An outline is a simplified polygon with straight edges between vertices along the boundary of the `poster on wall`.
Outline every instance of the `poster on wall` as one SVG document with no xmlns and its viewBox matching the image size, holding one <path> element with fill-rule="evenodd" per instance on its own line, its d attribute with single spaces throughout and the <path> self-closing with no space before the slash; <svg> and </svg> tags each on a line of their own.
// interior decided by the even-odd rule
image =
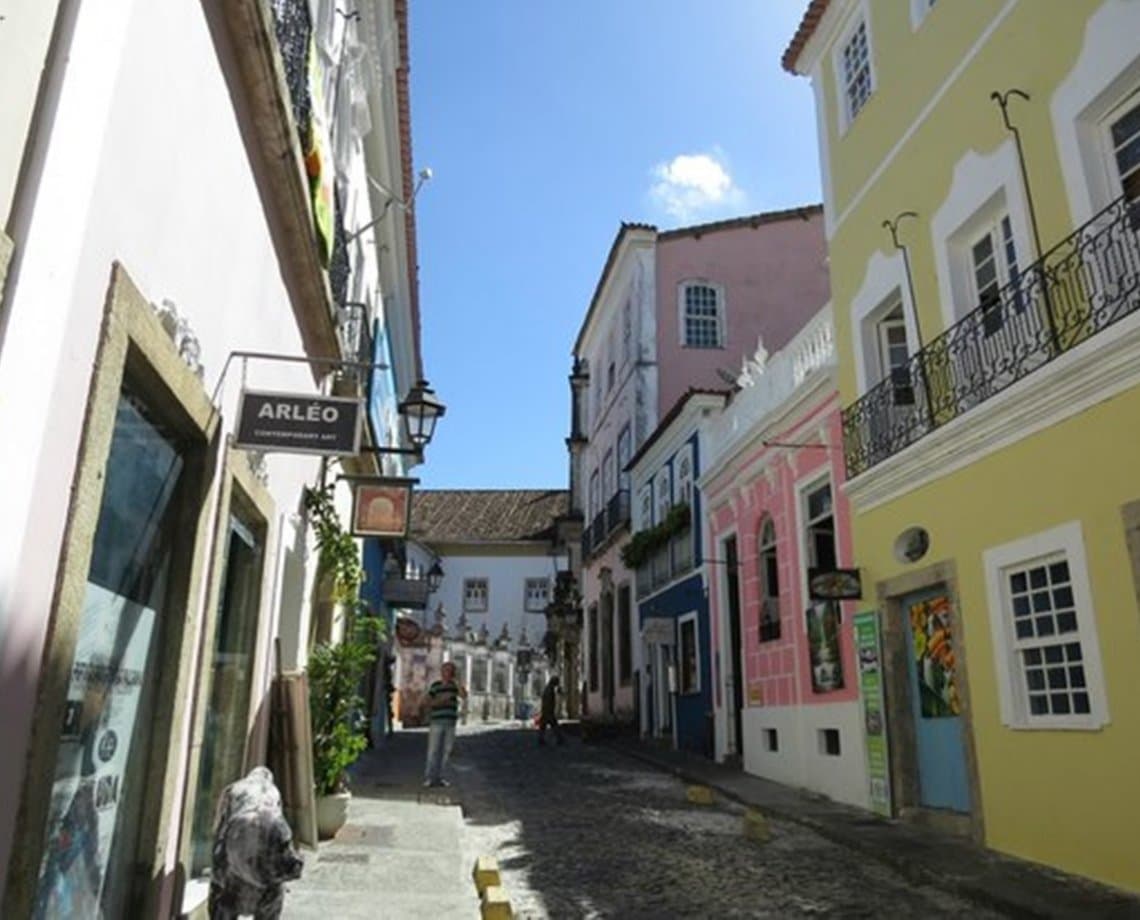
<svg viewBox="0 0 1140 920">
<path fill-rule="evenodd" d="M 844 680 L 840 647 L 840 630 L 841 620 L 838 601 L 816 602 L 806 610 L 806 618 L 812 688 L 814 693 L 825 693 L 844 688 Z"/>
<path fill-rule="evenodd" d="M 65 707 L 49 812 L 47 841 L 40 872 L 36 910 L 38 917 L 99 917 L 100 902 L 110 860 L 132 742 L 136 730 L 148 656 L 155 627 L 155 612 L 89 581 L 87 587 Z"/>
<path fill-rule="evenodd" d="M 891 802 L 889 772 L 889 756 L 884 701 L 879 620 L 875 610 L 857 614 L 854 618 L 854 631 L 858 663 L 860 695 L 863 708 L 871 807 L 874 811 L 886 817 L 891 817 Z"/>
<path fill-rule="evenodd" d="M 961 711 L 955 673 L 956 661 L 953 641 L 951 607 L 948 596 L 941 595 L 911 604 L 908 611 L 914 643 L 913 653 L 919 690 L 921 714 L 923 718 L 945 718 L 957 716 Z"/>
</svg>

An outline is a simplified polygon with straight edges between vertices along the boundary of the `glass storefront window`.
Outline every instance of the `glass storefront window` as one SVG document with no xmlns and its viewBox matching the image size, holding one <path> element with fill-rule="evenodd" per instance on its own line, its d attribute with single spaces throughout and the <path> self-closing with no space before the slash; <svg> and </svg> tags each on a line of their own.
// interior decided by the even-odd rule
<svg viewBox="0 0 1140 920">
<path fill-rule="evenodd" d="M 191 845 L 191 874 L 199 877 L 211 866 L 214 816 L 222 789 L 244 773 L 250 694 L 252 689 L 263 552 L 261 528 L 231 514 L 227 531 L 227 544 L 207 692 L 209 700 L 201 746 Z"/>
<path fill-rule="evenodd" d="M 177 497 L 185 466 L 186 446 L 160 423 L 142 399 L 125 387 L 119 397 L 68 690 L 49 810 L 45 852 L 42 856 L 35 910 L 37 918 L 125 916 L 132 881 L 156 704 L 155 694 L 171 568 L 177 546 Z"/>
</svg>

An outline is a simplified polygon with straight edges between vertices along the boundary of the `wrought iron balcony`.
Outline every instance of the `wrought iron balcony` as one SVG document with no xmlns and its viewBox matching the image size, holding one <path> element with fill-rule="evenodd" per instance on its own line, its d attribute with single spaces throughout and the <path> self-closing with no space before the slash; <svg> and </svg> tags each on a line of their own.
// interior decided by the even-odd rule
<svg viewBox="0 0 1140 920">
<path fill-rule="evenodd" d="M 974 408 L 1058 356 L 1140 309 L 1140 204 L 1120 198 L 1060 242 L 990 298 L 913 355 L 906 364 L 842 411 L 847 477 L 857 476 L 924 437 L 929 432 Z"/>
<path fill-rule="evenodd" d="M 687 527 L 677 533 L 665 544 L 655 551 L 636 571 L 636 585 L 638 597 L 644 597 L 650 594 L 691 571 L 693 567 L 693 527 Z"/>
<path fill-rule="evenodd" d="M 303 149 L 311 115 L 312 104 L 309 88 L 309 58 L 312 30 L 312 25 L 308 0 L 270 0 L 277 39 L 284 65 L 285 75 L 291 99 L 294 119 Z"/>
<path fill-rule="evenodd" d="M 628 524 L 630 520 L 630 495 L 629 490 L 622 489 L 617 491 L 610 499 L 607 504 L 606 515 L 606 522 L 607 536 L 612 533 L 620 527 Z"/>
<path fill-rule="evenodd" d="M 613 494 L 604 507 L 583 530 L 582 543 L 583 558 L 587 558 L 605 544 L 614 533 L 630 522 L 630 496 L 628 490 L 619 490 Z"/>
</svg>

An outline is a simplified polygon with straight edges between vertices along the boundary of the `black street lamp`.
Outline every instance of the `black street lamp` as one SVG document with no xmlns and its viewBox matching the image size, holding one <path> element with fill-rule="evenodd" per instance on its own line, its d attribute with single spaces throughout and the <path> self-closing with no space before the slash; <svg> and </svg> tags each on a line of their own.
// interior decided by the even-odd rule
<svg viewBox="0 0 1140 920">
<path fill-rule="evenodd" d="M 427 573 L 426 579 L 429 593 L 434 593 L 438 591 L 442 583 L 444 573 L 438 558 Z"/>
<path fill-rule="evenodd" d="M 421 451 L 432 439 L 437 420 L 444 415 L 446 410 L 426 381 L 421 379 L 412 387 L 404 401 L 399 404 L 398 411 L 404 418 L 408 438 L 417 451 Z"/>
</svg>

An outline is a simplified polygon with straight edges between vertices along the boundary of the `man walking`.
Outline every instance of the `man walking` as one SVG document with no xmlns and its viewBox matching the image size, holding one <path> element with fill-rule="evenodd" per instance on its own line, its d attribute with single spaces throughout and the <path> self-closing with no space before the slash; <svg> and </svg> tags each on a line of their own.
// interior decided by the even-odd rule
<svg viewBox="0 0 1140 920">
<path fill-rule="evenodd" d="M 427 695 L 427 702 L 430 712 L 428 744 L 424 786 L 445 786 L 450 785 L 443 778 L 443 772 L 451 753 L 455 738 L 460 700 L 467 697 L 466 688 L 457 682 L 455 663 L 445 662 L 441 669 L 441 678 L 430 685 Z"/>
<path fill-rule="evenodd" d="M 538 744 L 545 745 L 545 731 L 548 726 L 552 727 L 557 741 L 560 745 L 564 743 L 564 736 L 557 716 L 558 702 L 557 698 L 560 682 L 557 675 L 550 677 L 542 693 L 540 712 Z"/>
</svg>

